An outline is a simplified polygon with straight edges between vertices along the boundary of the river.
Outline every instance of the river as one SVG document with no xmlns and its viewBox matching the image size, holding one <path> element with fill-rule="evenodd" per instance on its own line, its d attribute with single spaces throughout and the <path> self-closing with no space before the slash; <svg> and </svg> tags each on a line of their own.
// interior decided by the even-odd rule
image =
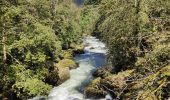
<svg viewBox="0 0 170 100">
<path fill-rule="evenodd" d="M 76 3 L 75 4 L 79 5 L 83 5 L 84 1 L 85 0 L 72 0 Z"/>
<path fill-rule="evenodd" d="M 84 49 L 85 53 L 83 54 L 77 55 L 75 58 L 75 60 L 78 64 L 79 62 L 79 67 L 76 69 L 71 70 L 70 75 L 71 73 L 71 78 L 62 84 L 54 88 L 53 88 L 48 97 L 48 100 L 85 100 L 83 93 L 84 87 L 93 79 L 92 74 L 93 71 L 102 66 L 105 64 L 105 61 L 107 50 L 104 43 L 103 43 L 94 37 L 89 36 L 84 39 L 84 43 L 86 46 Z"/>
</svg>

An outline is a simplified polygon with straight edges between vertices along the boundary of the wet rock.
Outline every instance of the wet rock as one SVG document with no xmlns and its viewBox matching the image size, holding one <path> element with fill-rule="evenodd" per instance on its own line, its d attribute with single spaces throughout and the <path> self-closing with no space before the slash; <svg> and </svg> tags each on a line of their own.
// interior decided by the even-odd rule
<svg viewBox="0 0 170 100">
<path fill-rule="evenodd" d="M 71 97 L 69 97 L 68 100 L 81 100 L 79 98 Z"/>
<path fill-rule="evenodd" d="M 110 67 L 102 67 L 98 69 L 93 73 L 94 78 L 95 77 L 99 77 L 103 78 L 106 77 L 111 74 L 112 68 Z"/>
<path fill-rule="evenodd" d="M 126 70 L 128 71 L 120 72 L 117 74 L 113 74 L 106 77 L 100 81 L 101 85 L 108 91 L 110 92 L 114 92 L 114 94 L 118 95 L 116 94 L 120 94 L 119 93 L 126 85 L 126 80 L 133 72 L 133 70 Z"/>
<path fill-rule="evenodd" d="M 91 44 L 87 43 L 84 45 L 86 47 L 90 45 Z"/>
<path fill-rule="evenodd" d="M 47 83 L 51 85 L 56 86 L 58 85 L 59 78 L 58 73 L 58 69 L 57 68 L 53 70 L 48 73 L 48 75 L 47 75 L 45 80 L 46 82 Z"/>
<path fill-rule="evenodd" d="M 70 78 L 70 71 L 68 67 L 57 67 L 58 75 L 59 80 L 58 80 L 57 84 L 60 84 L 64 82 Z"/>
<path fill-rule="evenodd" d="M 103 87 L 104 88 L 109 91 L 109 92 L 122 90 L 122 89 L 126 84 L 125 78 L 120 76 L 115 75 L 112 75 L 108 76 L 101 80 L 101 84 Z"/>
<path fill-rule="evenodd" d="M 56 64 L 55 65 L 55 70 L 57 70 L 58 77 L 58 81 L 57 84 L 60 84 L 64 82 L 70 78 L 70 69 L 74 69 L 78 67 L 78 66 L 75 61 L 74 61 L 70 59 L 64 59 L 60 61 Z"/>
<path fill-rule="evenodd" d="M 89 48 L 92 49 L 96 49 L 93 47 Z"/>
<path fill-rule="evenodd" d="M 106 100 L 113 100 L 111 95 L 109 94 L 108 93 L 105 97 Z"/>
<path fill-rule="evenodd" d="M 103 76 L 105 74 L 100 74 L 98 70 L 98 72 L 99 74 L 96 75 L 101 76 L 92 81 L 85 89 L 85 96 L 88 98 L 97 98 L 97 99 L 101 98 L 105 98 L 108 93 L 110 93 L 112 98 L 116 97 L 117 97 L 117 96 L 122 90 L 126 85 L 126 81 L 128 77 L 132 74 L 134 70 L 126 70 L 128 71 L 120 72 L 117 74 L 109 74 L 108 76 L 104 77 Z M 100 72 L 104 72 L 103 70 Z M 102 67 L 100 70 L 103 69 Z M 102 75 L 103 78 L 101 78 Z M 110 72 L 110 69 L 109 70 Z"/>
<path fill-rule="evenodd" d="M 57 63 L 54 65 L 54 69 L 50 71 L 46 77 L 46 80 L 45 81 L 49 84 L 55 86 L 56 86 L 64 82 L 70 78 L 70 69 L 74 69 L 78 67 L 78 64 L 74 61 L 70 59 L 65 59 L 61 60 Z"/>
<path fill-rule="evenodd" d="M 84 53 L 84 49 L 85 45 L 83 44 L 77 44 L 73 43 L 69 46 L 73 49 L 73 56 L 75 56 L 77 54 L 83 54 Z"/>
</svg>

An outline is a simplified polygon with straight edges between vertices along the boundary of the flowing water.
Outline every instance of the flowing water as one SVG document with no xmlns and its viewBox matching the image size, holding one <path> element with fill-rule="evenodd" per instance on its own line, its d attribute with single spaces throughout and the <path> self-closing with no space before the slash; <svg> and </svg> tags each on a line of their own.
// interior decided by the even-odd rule
<svg viewBox="0 0 170 100">
<path fill-rule="evenodd" d="M 84 1 L 85 0 L 73 0 L 75 4 L 79 5 L 77 6 L 83 5 Z"/>
<path fill-rule="evenodd" d="M 98 68 L 104 65 L 105 63 L 105 56 L 107 52 L 107 50 L 104 43 L 103 43 L 94 37 L 86 37 L 84 40 L 84 42 L 85 46 L 86 46 L 84 50 L 86 52 L 83 54 L 77 55 L 75 58 L 75 60 L 78 64 L 79 62 L 79 67 L 76 69 L 71 70 L 70 75 L 71 73 L 71 78 L 62 84 L 54 88 L 53 88 L 48 97 L 48 100 L 85 100 L 83 94 L 83 90 L 86 85 L 93 79 L 92 74 L 93 71 Z"/>
</svg>

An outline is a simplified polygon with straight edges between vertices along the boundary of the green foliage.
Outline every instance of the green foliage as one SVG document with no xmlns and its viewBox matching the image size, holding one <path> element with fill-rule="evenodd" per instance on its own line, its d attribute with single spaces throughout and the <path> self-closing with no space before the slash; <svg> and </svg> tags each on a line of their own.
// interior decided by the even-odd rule
<svg viewBox="0 0 170 100">
<path fill-rule="evenodd" d="M 82 39 L 82 33 L 81 28 L 79 24 L 80 18 L 79 20 L 80 14 L 79 16 L 80 11 L 77 7 L 76 9 L 76 5 L 71 3 L 66 3 L 62 2 L 64 3 L 59 4 L 56 9 L 57 9 L 56 12 L 59 15 L 57 15 L 55 20 L 54 23 L 53 30 L 54 28 L 55 32 L 58 36 L 62 44 L 62 48 L 65 49 L 66 49 L 70 48 L 70 44 L 72 43 L 76 43 L 77 44 L 81 43 Z"/>
<path fill-rule="evenodd" d="M 92 5 L 90 4 L 96 5 L 100 3 L 101 3 L 102 0 L 85 0 L 85 4 L 88 5 Z"/>
<path fill-rule="evenodd" d="M 98 10 L 94 8 L 91 7 L 87 8 L 89 7 L 85 7 L 82 12 L 81 15 L 81 20 L 80 24 L 82 29 L 82 33 L 91 34 L 93 31 L 95 27 L 96 21 L 97 21 L 99 17 Z"/>
<path fill-rule="evenodd" d="M 105 96 L 107 92 L 112 93 L 112 95 L 115 99 L 115 97 L 119 97 L 120 94 L 118 93 L 122 90 L 127 86 L 126 81 L 134 72 L 134 70 L 125 70 L 127 71 L 120 72 L 117 74 L 111 74 L 105 77 L 101 78 L 99 77 L 93 80 L 85 89 L 85 93 L 87 97 L 92 97 L 96 98 Z"/>
<path fill-rule="evenodd" d="M 116 94 L 120 97 L 130 99 L 159 99 L 168 98 L 169 94 L 169 74 L 170 54 L 170 38 L 170 4 L 169 0 L 86 0 L 85 7 L 79 8 L 69 0 L 10 0 L 0 0 L 0 39 L 1 37 L 0 52 L 0 76 L 3 80 L 0 80 L 0 90 L 5 97 L 8 97 L 9 93 L 14 93 L 19 99 L 26 99 L 34 96 L 47 95 L 52 86 L 48 84 L 56 85 L 59 82 L 69 78 L 69 67 L 74 68 L 76 67 L 76 63 L 71 60 L 76 50 L 80 52 L 83 48 L 82 43 L 82 38 L 84 34 L 86 35 L 92 33 L 97 36 L 106 43 L 109 50 L 108 57 L 108 62 L 112 64 L 114 71 L 119 73 L 117 75 L 109 73 L 110 77 L 104 77 L 104 79 L 96 79 L 93 84 L 98 84 L 89 88 L 94 94 L 98 88 L 93 88 L 96 86 L 100 88 L 96 95 L 103 95 L 103 90 L 106 93 L 105 89 L 99 85 L 104 84 L 108 88 L 113 87 Z M 57 67 L 64 67 L 60 69 L 60 74 L 56 69 L 54 63 L 58 63 Z M 65 70 L 65 74 L 61 72 Z M 125 88 L 124 90 L 125 85 L 129 85 Z M 134 71 L 130 72 L 132 68 Z M 130 75 L 131 72 L 135 74 Z M 60 76 L 65 76 L 67 77 L 58 77 Z M 119 92 L 123 89 L 122 93 Z M 109 84 L 104 82 L 109 82 Z"/>
<path fill-rule="evenodd" d="M 170 67 L 170 66 L 165 66 L 165 67 L 159 70 L 153 74 L 150 75 L 146 77 L 142 80 L 137 81 L 133 82 L 136 84 L 133 87 L 133 89 L 136 89 L 137 88 L 141 90 L 138 92 L 137 100 L 145 99 L 146 98 L 148 100 L 150 100 L 152 97 L 152 100 L 161 100 L 165 98 L 166 97 L 162 97 L 164 94 L 165 96 L 164 92 L 165 94 L 164 90 L 166 89 L 163 88 L 168 87 L 168 78 L 170 75 L 170 71 L 169 73 Z M 167 98 L 168 96 L 170 96 L 166 94 L 166 95 Z M 168 89 L 166 90 L 168 91 L 170 90 Z"/>
<path fill-rule="evenodd" d="M 80 20 L 79 18 L 81 9 L 78 9 L 78 7 L 70 1 L 56 0 L 32 0 L 34 1 L 26 0 L 18 0 L 14 1 L 8 0 L 0 0 L 0 35 L 1 40 L 0 49 L 0 66 L 4 66 L 0 68 L 0 70 L 2 79 L 0 82 L 0 90 L 4 95 L 3 96 L 8 98 L 10 92 L 14 93 L 19 99 L 27 99 L 36 96 L 47 95 L 52 86 L 48 84 L 57 85 L 59 79 L 55 67 L 54 63 L 56 63 L 63 59 L 64 51 L 72 51 L 69 53 L 73 54 L 73 50 L 67 50 L 70 49 L 77 49 L 70 46 L 72 44 L 78 45 L 82 43 L 82 28 L 79 24 Z M 77 65 L 72 60 L 68 60 L 72 62 L 68 64 Z M 53 81 L 48 79 L 53 75 Z M 6 55 L 6 59 L 4 61 L 4 55 Z M 72 59 L 71 57 L 68 59 Z"/>
<path fill-rule="evenodd" d="M 16 92 L 18 97 L 20 97 L 24 99 L 26 99 L 36 96 L 48 95 L 49 91 L 53 88 L 52 87 L 46 84 L 40 80 L 36 79 L 31 79 L 27 78 L 26 80 L 17 82 L 13 85 L 14 92 Z"/>
<path fill-rule="evenodd" d="M 132 64 L 136 59 L 135 57 L 137 49 L 136 47 L 137 45 L 137 40 L 136 38 L 132 38 L 130 37 L 135 37 L 137 36 L 136 29 L 136 22 L 137 24 L 136 17 L 136 11 L 133 4 L 132 0 L 127 2 L 125 1 L 112 0 L 106 1 L 108 0 L 103 0 L 99 9 L 100 9 L 100 12 L 101 16 L 97 24 L 96 35 L 97 35 L 105 42 L 106 42 L 109 49 L 109 59 L 111 63 L 112 61 L 113 66 L 118 67 L 114 70 L 119 71 L 123 68 L 125 68 Z"/>
<path fill-rule="evenodd" d="M 169 38 L 170 34 L 170 19 L 169 21 L 170 15 L 169 11 L 170 7 L 170 4 L 168 0 L 127 0 L 129 1 L 123 0 L 102 0 L 100 4 L 98 4 L 100 17 L 97 22 L 95 29 L 94 34 L 104 41 L 107 45 L 109 50 L 108 57 L 108 62 L 111 62 L 115 72 L 125 71 L 130 69 L 134 69 L 135 71 L 131 78 L 127 80 L 126 85 L 127 83 L 127 88 L 124 89 L 123 93 L 118 90 L 114 91 L 122 96 L 119 96 L 123 99 L 155 100 L 168 99 L 169 95 L 169 79 L 169 75 L 166 75 L 169 70 L 167 67 L 170 63 L 170 51 L 169 47 L 170 43 Z M 114 81 L 107 84 L 114 84 Z M 122 83 L 126 81 L 125 79 Z M 108 89 L 112 89 L 111 87 Z"/>
</svg>

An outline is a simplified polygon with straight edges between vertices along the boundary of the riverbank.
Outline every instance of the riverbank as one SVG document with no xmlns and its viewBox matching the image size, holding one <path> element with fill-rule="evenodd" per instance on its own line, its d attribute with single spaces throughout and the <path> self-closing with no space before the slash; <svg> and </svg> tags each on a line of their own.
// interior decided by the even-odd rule
<svg viewBox="0 0 170 100">
<path fill-rule="evenodd" d="M 87 37 L 84 39 L 84 43 L 86 46 L 84 49 L 85 54 L 76 55 L 75 60 L 78 64 L 79 62 L 79 67 L 70 71 L 71 76 L 70 79 L 65 82 L 59 86 L 54 88 L 53 89 L 50 93 L 48 99 L 51 100 L 68 100 L 81 99 L 79 100 L 86 99 L 83 97 L 85 97 L 83 92 L 86 85 L 93 79 L 92 74 L 96 69 L 104 65 L 105 63 L 105 57 L 107 50 L 104 44 L 94 37 Z"/>
</svg>

